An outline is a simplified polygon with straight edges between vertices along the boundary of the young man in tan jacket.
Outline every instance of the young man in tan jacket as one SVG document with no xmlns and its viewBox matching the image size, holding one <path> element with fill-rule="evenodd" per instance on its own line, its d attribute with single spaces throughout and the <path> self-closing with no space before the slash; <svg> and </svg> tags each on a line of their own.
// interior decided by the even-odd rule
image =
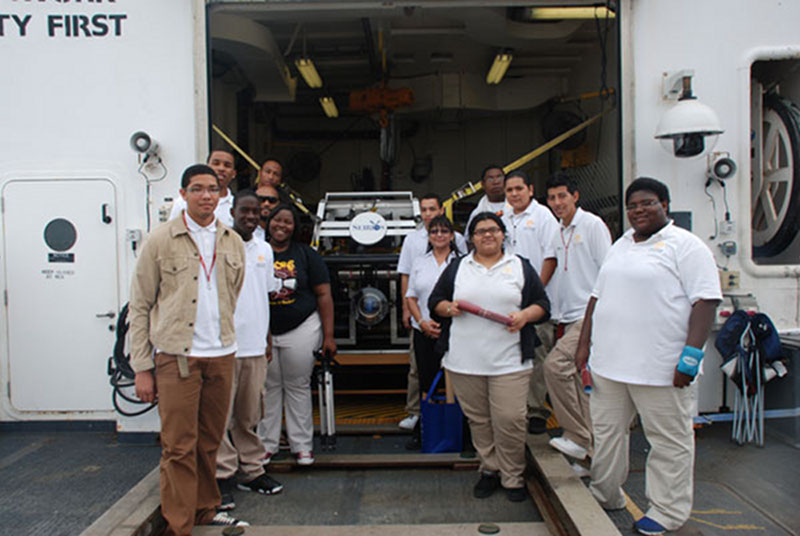
<svg viewBox="0 0 800 536">
<path fill-rule="evenodd" d="M 217 220 L 214 213 L 220 194 L 219 179 L 210 167 L 199 164 L 188 167 L 183 173 L 180 192 L 188 207 L 180 216 L 156 228 L 143 246 L 133 277 L 130 302 L 130 328 L 136 395 L 145 402 L 158 400 L 162 443 L 160 492 L 162 514 L 168 525 L 166 535 L 189 536 L 195 524 L 233 525 L 246 524 L 216 510 L 221 498 L 215 480 L 216 455 L 225 427 L 231 389 L 236 343 L 233 314 L 244 277 L 245 255 L 243 244 L 237 233 Z"/>
</svg>

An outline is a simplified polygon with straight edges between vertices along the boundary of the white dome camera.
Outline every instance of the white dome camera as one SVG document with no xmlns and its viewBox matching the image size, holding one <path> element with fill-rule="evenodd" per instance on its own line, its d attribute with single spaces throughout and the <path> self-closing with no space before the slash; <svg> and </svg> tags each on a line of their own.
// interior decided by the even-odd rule
<svg viewBox="0 0 800 536">
<path fill-rule="evenodd" d="M 159 147 L 158 143 L 153 139 L 144 131 L 137 131 L 130 137 L 130 147 L 136 152 L 143 155 L 143 161 L 146 162 L 152 157 L 157 155 Z"/>
<path fill-rule="evenodd" d="M 668 99 L 678 93 L 675 87 L 678 82 L 683 87 L 678 102 L 663 115 L 656 129 L 655 138 L 660 140 L 662 147 L 678 158 L 687 158 L 698 157 L 713 149 L 719 136 L 723 131 L 718 117 L 712 108 L 699 102 L 692 93 L 691 84 L 691 71 L 683 71 L 668 78 L 665 82 L 665 95 Z"/>
</svg>

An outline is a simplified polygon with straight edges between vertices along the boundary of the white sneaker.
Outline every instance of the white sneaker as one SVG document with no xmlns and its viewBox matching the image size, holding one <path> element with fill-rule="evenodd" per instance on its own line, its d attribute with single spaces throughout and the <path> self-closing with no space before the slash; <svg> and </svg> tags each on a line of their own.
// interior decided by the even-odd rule
<svg viewBox="0 0 800 536">
<path fill-rule="evenodd" d="M 579 464 L 575 463 L 570 463 L 570 467 L 579 478 L 586 478 L 591 476 L 590 471 L 583 466 Z"/>
<path fill-rule="evenodd" d="M 568 456 L 578 460 L 582 460 L 586 458 L 588 454 L 587 450 L 570 440 L 563 437 L 557 437 L 550 439 L 549 444 L 550 446 Z"/>
<path fill-rule="evenodd" d="M 208 525 L 217 526 L 251 526 L 248 522 L 236 519 L 231 516 L 226 512 L 219 510 Z"/>
<path fill-rule="evenodd" d="M 315 460 L 311 451 L 300 451 L 295 454 L 296 460 L 297 465 L 304 466 L 308 466 L 314 464 Z"/>
<path fill-rule="evenodd" d="M 413 430 L 419 420 L 419 416 L 410 414 L 398 423 L 399 428 L 406 430 Z"/>
</svg>

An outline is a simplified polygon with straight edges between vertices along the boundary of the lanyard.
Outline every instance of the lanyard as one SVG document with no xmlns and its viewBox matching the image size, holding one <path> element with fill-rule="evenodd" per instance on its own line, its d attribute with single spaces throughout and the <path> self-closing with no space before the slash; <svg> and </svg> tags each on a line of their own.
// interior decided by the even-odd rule
<svg viewBox="0 0 800 536">
<path fill-rule="evenodd" d="M 209 291 L 211 288 L 211 282 L 212 272 L 214 268 L 216 262 L 217 256 L 217 248 L 216 239 L 215 239 L 212 259 L 210 267 L 206 266 L 200 246 L 195 241 L 200 259 L 201 266 L 203 270 L 204 274 L 206 278 L 207 284 Z M 185 212 L 182 212 L 183 220 L 188 232 L 189 231 L 188 224 L 186 220 Z M 191 238 L 191 231 L 190 236 Z"/>
<path fill-rule="evenodd" d="M 560 230 L 560 234 L 562 243 L 565 249 L 565 254 L 564 271 L 568 271 L 568 258 L 569 248 L 575 231 L 575 227 L 571 225 L 571 232 L 569 238 L 565 243 L 564 238 L 564 232 L 563 226 Z"/>
</svg>

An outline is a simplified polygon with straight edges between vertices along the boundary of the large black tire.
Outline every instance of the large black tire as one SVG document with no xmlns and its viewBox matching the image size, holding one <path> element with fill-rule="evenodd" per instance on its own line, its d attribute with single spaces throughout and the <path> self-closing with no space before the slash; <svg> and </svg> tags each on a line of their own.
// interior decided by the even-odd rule
<svg viewBox="0 0 800 536">
<path fill-rule="evenodd" d="M 792 177 L 789 207 L 783 220 L 774 236 L 762 245 L 753 247 L 753 257 L 773 257 L 783 252 L 793 241 L 797 235 L 800 224 L 800 109 L 791 101 L 774 94 L 770 94 L 765 97 L 764 104 L 764 110 L 771 109 L 776 112 L 786 128 L 790 139 L 792 163 Z"/>
</svg>

